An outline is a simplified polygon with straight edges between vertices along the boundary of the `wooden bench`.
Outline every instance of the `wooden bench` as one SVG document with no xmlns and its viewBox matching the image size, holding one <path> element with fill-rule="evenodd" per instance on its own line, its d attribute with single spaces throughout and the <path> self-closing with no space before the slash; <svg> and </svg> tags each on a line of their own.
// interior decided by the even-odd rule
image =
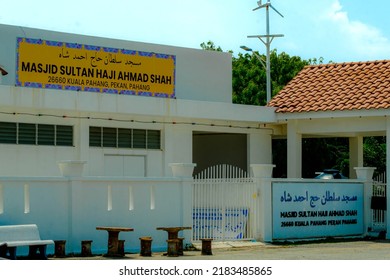
<svg viewBox="0 0 390 280">
<path fill-rule="evenodd" d="M 38 229 L 37 225 L 33 224 L 29 224 L 27 225 L 18 225 L 0 226 L 0 258 L 16 259 L 16 248 L 22 246 L 29 246 L 29 253 L 28 257 L 32 259 L 47 259 L 46 252 L 46 246 L 51 244 L 55 244 L 53 240 L 41 240 Z"/>
</svg>

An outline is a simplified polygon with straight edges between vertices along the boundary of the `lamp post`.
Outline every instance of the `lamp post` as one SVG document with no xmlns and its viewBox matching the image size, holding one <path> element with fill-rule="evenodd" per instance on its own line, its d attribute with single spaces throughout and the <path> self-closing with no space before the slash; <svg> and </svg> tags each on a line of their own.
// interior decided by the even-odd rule
<svg viewBox="0 0 390 280">
<path fill-rule="evenodd" d="M 270 35 L 269 18 L 269 9 L 270 7 L 282 17 L 284 16 L 279 12 L 271 5 L 270 0 L 267 0 L 267 3 L 263 4 L 261 0 L 257 2 L 258 6 L 252 10 L 255 11 L 262 8 L 266 8 L 266 35 L 256 35 L 248 36 L 248 38 L 256 38 L 260 39 L 266 47 L 266 58 L 265 65 L 263 60 L 258 54 L 251 49 L 245 46 L 241 46 L 241 48 L 247 51 L 251 51 L 260 61 L 265 68 L 266 72 L 266 86 L 267 100 L 267 104 L 271 98 L 271 87 L 270 64 L 270 46 L 274 38 L 279 37 L 285 36 L 281 34 L 276 34 Z"/>
<path fill-rule="evenodd" d="M 250 48 L 246 46 L 240 46 L 240 48 L 246 51 L 251 52 L 252 52 L 252 53 L 260 62 L 266 71 L 267 68 L 266 67 L 266 61 L 256 52 L 251 48 Z"/>
</svg>

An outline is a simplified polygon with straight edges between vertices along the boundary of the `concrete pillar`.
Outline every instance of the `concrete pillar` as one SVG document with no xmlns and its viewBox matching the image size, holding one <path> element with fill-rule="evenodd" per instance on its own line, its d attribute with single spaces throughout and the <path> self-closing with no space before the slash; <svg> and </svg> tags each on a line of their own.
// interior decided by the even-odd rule
<svg viewBox="0 0 390 280">
<path fill-rule="evenodd" d="M 364 206 L 363 204 L 364 212 L 363 216 L 364 234 L 366 235 L 368 234 L 368 230 L 371 226 L 372 222 L 371 209 L 371 201 L 373 185 L 373 178 L 374 170 L 377 168 L 373 167 L 355 167 L 356 175 L 357 179 L 365 181 L 364 182 L 364 189 L 363 193 L 364 197 Z"/>
<path fill-rule="evenodd" d="M 163 153 L 164 160 L 163 158 L 165 168 L 163 176 L 169 176 L 171 170 L 169 167 L 170 163 L 174 162 L 185 163 L 192 162 L 192 152 L 193 148 L 192 139 L 192 130 L 185 126 L 173 125 L 166 125 L 164 131 L 164 148 L 165 152 Z"/>
<path fill-rule="evenodd" d="M 288 178 L 302 178 L 302 135 L 298 132 L 297 121 L 293 120 L 288 122 L 287 127 L 287 174 Z"/>
<path fill-rule="evenodd" d="M 259 133 L 252 133 L 248 134 L 247 145 L 247 153 L 248 167 L 252 163 L 264 163 L 268 164 L 272 163 L 272 138 L 271 131 L 262 131 Z"/>
<path fill-rule="evenodd" d="M 252 170 L 254 181 L 258 186 L 257 190 L 260 198 L 258 208 L 258 225 L 256 226 L 258 239 L 265 242 L 272 242 L 272 169 L 276 166 L 269 164 L 251 164 L 250 166 Z"/>
<path fill-rule="evenodd" d="M 76 215 L 73 210 L 74 207 L 73 202 L 77 199 L 75 196 L 75 190 L 80 189 L 81 187 L 81 178 L 83 175 L 84 167 L 87 162 L 86 161 L 70 160 L 65 160 L 57 162 L 59 167 L 62 175 L 63 176 L 69 179 L 68 184 L 67 206 L 68 210 L 68 220 L 66 221 L 68 225 L 67 228 L 68 229 L 67 236 L 68 241 L 66 245 L 68 252 L 74 253 L 77 246 L 73 237 L 74 227 L 74 220 L 78 218 L 74 215 Z"/>
<path fill-rule="evenodd" d="M 359 166 L 363 166 L 363 136 L 359 136 L 355 137 L 350 137 L 349 140 L 349 178 L 352 179 L 356 179 L 356 176 L 354 171 L 354 167 Z"/>
<path fill-rule="evenodd" d="M 192 176 L 194 168 L 197 165 L 193 163 L 172 163 L 168 165 L 172 168 L 173 176 L 182 179 L 181 187 L 182 185 L 181 192 L 182 197 L 180 201 L 180 209 L 182 209 L 181 214 L 182 214 L 181 221 L 182 225 L 177 226 L 192 226 L 192 211 L 193 191 L 192 193 L 193 178 Z M 189 242 L 192 238 L 192 231 L 184 230 L 183 233 L 183 237 Z"/>
</svg>

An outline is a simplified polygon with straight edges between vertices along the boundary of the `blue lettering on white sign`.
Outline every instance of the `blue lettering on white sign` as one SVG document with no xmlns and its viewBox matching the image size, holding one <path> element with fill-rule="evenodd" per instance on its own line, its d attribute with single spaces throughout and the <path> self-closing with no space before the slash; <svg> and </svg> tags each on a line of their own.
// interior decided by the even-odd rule
<svg viewBox="0 0 390 280">
<path fill-rule="evenodd" d="M 287 203 L 291 202 L 295 203 L 304 202 L 309 202 L 311 208 L 315 208 L 317 205 L 316 201 L 320 201 L 321 205 L 325 205 L 330 202 L 340 202 L 347 203 L 353 201 L 357 201 L 358 199 L 356 195 L 354 196 L 342 195 L 344 196 L 336 195 L 336 192 L 332 192 L 328 190 L 326 190 L 324 196 L 320 197 L 316 195 L 309 195 L 309 191 L 306 191 L 304 194 L 292 195 L 288 192 L 284 191 L 283 195 L 281 196 L 280 201 L 283 203 Z"/>
</svg>

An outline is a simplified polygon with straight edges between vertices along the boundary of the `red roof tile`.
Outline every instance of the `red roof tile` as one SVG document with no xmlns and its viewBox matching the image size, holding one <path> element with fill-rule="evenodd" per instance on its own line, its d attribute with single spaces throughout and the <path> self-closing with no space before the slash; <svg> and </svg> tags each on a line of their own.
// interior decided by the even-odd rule
<svg viewBox="0 0 390 280">
<path fill-rule="evenodd" d="M 390 107 L 390 60 L 384 60 L 380 61 L 343 63 L 307 66 L 292 80 L 269 102 L 268 106 L 277 107 L 276 113 L 287 113 L 325 111 L 334 111 L 372 109 L 386 109 Z"/>
</svg>

